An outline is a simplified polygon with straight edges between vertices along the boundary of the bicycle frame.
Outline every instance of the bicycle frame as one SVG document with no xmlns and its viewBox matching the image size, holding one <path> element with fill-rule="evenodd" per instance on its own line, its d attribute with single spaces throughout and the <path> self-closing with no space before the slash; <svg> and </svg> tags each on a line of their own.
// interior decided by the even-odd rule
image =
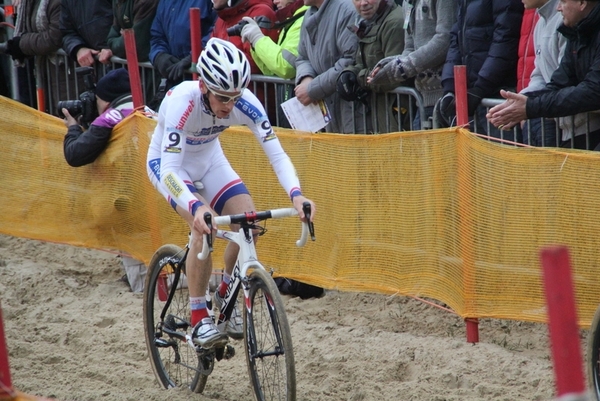
<svg viewBox="0 0 600 401">
<path fill-rule="evenodd" d="M 270 218 L 280 218 L 298 216 L 297 211 L 293 208 L 282 208 L 268 211 L 227 216 L 218 216 L 214 218 L 215 225 L 240 224 L 239 231 L 217 229 L 214 237 L 236 243 L 239 247 L 237 258 L 218 318 L 217 323 L 219 330 L 224 331 L 226 323 L 230 318 L 241 285 L 243 282 L 244 298 L 248 299 L 247 273 L 250 268 L 256 268 L 266 270 L 263 265 L 259 262 L 252 234 L 252 230 L 257 222 Z M 200 260 L 206 259 L 212 250 L 212 244 L 207 235 L 204 235 L 202 252 L 197 255 Z M 299 247 L 303 246 L 307 241 L 309 230 L 314 237 L 308 223 L 302 223 L 302 229 L 301 238 L 295 243 Z"/>
</svg>

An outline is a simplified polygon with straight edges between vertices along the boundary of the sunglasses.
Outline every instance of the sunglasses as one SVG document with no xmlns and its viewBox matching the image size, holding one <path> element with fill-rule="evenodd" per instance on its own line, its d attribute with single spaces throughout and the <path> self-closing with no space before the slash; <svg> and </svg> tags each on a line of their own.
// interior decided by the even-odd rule
<svg viewBox="0 0 600 401">
<path fill-rule="evenodd" d="M 243 93 L 238 94 L 233 96 L 221 94 L 217 93 L 209 87 L 207 85 L 207 88 L 213 95 L 216 99 L 218 101 L 224 104 L 227 104 L 233 101 L 234 103 L 236 102 L 242 97 Z"/>
</svg>

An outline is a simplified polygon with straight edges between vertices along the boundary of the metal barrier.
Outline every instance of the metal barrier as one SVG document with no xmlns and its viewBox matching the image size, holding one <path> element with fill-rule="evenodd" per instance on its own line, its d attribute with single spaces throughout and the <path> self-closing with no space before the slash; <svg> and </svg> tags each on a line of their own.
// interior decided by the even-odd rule
<svg viewBox="0 0 600 401">
<path fill-rule="evenodd" d="M 77 75 L 78 65 L 61 48 L 54 57 L 36 57 L 35 68 L 34 87 L 38 88 L 38 109 L 43 105 L 43 111 L 53 115 L 59 115 L 55 104 L 60 100 L 73 100 L 78 99 L 80 94 L 86 90 L 82 77 Z M 386 119 L 383 123 L 385 127 L 374 127 L 374 131 L 381 133 L 392 132 L 393 121 L 398 121 L 401 130 L 413 130 L 415 115 L 425 116 L 425 109 L 421 94 L 412 87 L 399 87 L 388 93 L 395 95 L 393 102 L 386 99 Z M 279 110 L 271 114 L 273 125 L 281 127 L 289 127 L 279 105 L 286 100 L 293 91 L 295 85 L 293 80 L 288 80 L 273 76 L 251 75 L 251 84 L 250 88 L 255 94 L 259 91 L 263 94 L 264 108 L 268 111 Z M 149 62 L 139 63 L 143 94 L 146 104 L 152 99 L 164 82 Z M 127 66 L 127 60 L 112 56 L 110 66 L 98 63 L 93 66 L 96 81 L 105 75 L 110 69 Z M 364 105 L 356 103 L 353 108 L 353 115 L 366 116 L 367 112 Z M 357 119 L 353 118 L 354 132 L 366 132 L 366 122 L 364 118 L 358 120 L 363 122 L 363 126 L 357 126 Z M 431 129 L 433 126 L 431 118 L 421 122 L 421 129 Z M 195 69 L 189 69 L 187 79 L 192 79 Z M 373 108 L 370 113 L 377 113 L 377 109 Z"/>
<path fill-rule="evenodd" d="M 38 99 L 44 98 L 44 111 L 57 116 L 56 104 L 57 100 L 69 100 L 78 99 L 80 94 L 86 90 L 82 79 L 75 72 L 79 66 L 61 48 L 54 57 L 35 57 L 36 73 L 32 87 L 38 88 Z M 392 121 L 398 121 L 401 131 L 413 130 L 415 117 L 426 115 L 422 95 L 413 88 L 401 86 L 387 93 L 395 95 L 394 102 L 389 102 L 386 98 L 386 119 L 384 127 L 374 127 L 374 131 L 381 133 L 391 132 Z M 278 110 L 271 114 L 273 126 L 289 127 L 279 105 L 293 94 L 294 81 L 273 76 L 255 75 L 251 76 L 251 90 L 255 93 L 260 90 L 264 95 L 263 99 L 266 110 Z M 146 103 L 152 99 L 164 82 L 149 62 L 139 63 L 143 97 Z M 97 62 L 94 67 L 96 80 L 101 78 L 108 70 L 128 65 L 126 60 L 114 56 L 109 66 Z M 363 125 L 357 126 L 355 115 L 364 117 L 367 113 L 365 106 L 355 101 L 352 113 L 354 132 L 366 132 L 366 118 L 358 119 Z M 547 134 L 556 139 L 556 143 L 548 146 L 560 146 L 562 134 L 557 122 L 555 132 L 548 132 L 542 124 L 542 141 Z M 529 142 L 529 138 L 521 139 L 521 127 L 514 127 L 510 137 L 518 138 L 517 142 L 527 145 L 536 145 Z M 482 99 L 481 106 L 486 108 L 486 112 L 492 107 L 502 103 L 503 99 L 488 99 Z M 421 129 L 438 128 L 432 117 L 421 122 Z M 590 131 L 590 112 L 586 120 L 586 136 Z M 471 121 L 475 132 L 480 132 L 477 121 Z M 195 69 L 189 69 L 186 79 L 192 79 Z M 494 129 L 487 120 L 484 133 Z M 13 80 L 11 87 L 13 87 L 13 97 L 19 97 L 14 95 L 17 86 Z M 506 131 L 501 131 L 499 139 L 506 139 L 505 135 Z M 16 74 L 12 73 L 12 78 L 16 80 Z M 377 113 L 376 107 L 370 113 Z M 524 124 L 532 124 L 529 119 Z M 588 148 L 590 139 L 586 137 Z M 573 139 L 570 147 L 575 147 Z"/>
<path fill-rule="evenodd" d="M 559 118 L 549 119 L 551 118 L 545 118 L 541 120 L 554 120 L 554 130 L 548 130 L 546 124 L 540 123 L 541 133 L 541 144 L 531 143 L 530 136 L 524 137 L 523 132 L 529 132 L 533 120 L 525 120 L 522 126 L 517 125 L 510 131 L 514 138 L 518 138 L 517 143 L 531 146 L 554 147 L 560 147 L 562 143 L 562 131 L 560 127 Z M 590 145 L 591 119 L 592 112 L 585 114 L 585 134 L 576 134 L 576 129 L 574 128 L 569 142 L 564 144 L 563 147 L 575 148 L 575 137 L 581 135 L 586 135 L 585 148 L 589 149 Z M 481 107 L 485 108 L 486 113 L 493 107 L 503 103 L 505 99 L 491 98 L 486 98 L 482 100 Z M 572 127 L 576 127 L 575 116 L 562 117 L 562 121 L 569 122 Z M 489 133 L 494 128 L 487 119 L 485 132 Z M 473 122 L 475 132 L 481 133 L 476 118 Z M 502 134 L 508 131 L 501 131 Z M 505 139 L 502 135 L 500 139 Z"/>
</svg>

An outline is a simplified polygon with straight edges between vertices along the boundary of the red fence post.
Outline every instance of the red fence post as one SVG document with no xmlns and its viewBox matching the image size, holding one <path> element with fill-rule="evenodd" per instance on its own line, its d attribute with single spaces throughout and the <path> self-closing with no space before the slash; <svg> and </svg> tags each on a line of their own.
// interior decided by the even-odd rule
<svg viewBox="0 0 600 401">
<path fill-rule="evenodd" d="M 2 311 L 0 306 L 0 400 L 7 399 L 13 399 L 15 395 L 12 385 L 8 356 L 8 350 L 6 345 L 3 322 Z"/>
<path fill-rule="evenodd" d="M 543 271 L 543 277 L 549 321 L 549 329 L 557 392 L 558 397 L 569 394 L 580 394 L 586 391 L 583 370 L 583 363 L 581 353 L 577 322 L 577 318 L 571 272 L 571 267 L 568 249 L 563 246 L 551 246 L 541 250 L 540 254 Z"/>
<path fill-rule="evenodd" d="M 454 66 L 455 91 L 455 95 L 457 119 L 457 125 L 460 126 L 468 125 L 467 95 L 466 72 L 466 66 L 462 65 Z M 471 343 L 475 343 L 479 342 L 478 319 L 466 317 L 465 321 L 466 325 L 466 330 L 467 342 Z M 465 291 L 470 294 L 474 294 L 474 289 L 465 286 Z M 465 283 L 472 283 L 471 277 L 465 277 Z M 468 272 L 464 274 L 467 276 L 473 272 Z"/>
<path fill-rule="evenodd" d="M 199 8 L 190 8 L 189 12 L 190 22 L 191 48 L 192 63 L 192 67 L 195 71 L 195 65 L 197 63 L 202 47 L 201 22 L 201 16 Z M 193 74 L 193 79 L 197 80 L 199 75 L 195 72 Z"/>
<path fill-rule="evenodd" d="M 457 119 L 457 126 L 463 126 L 468 125 L 468 114 L 467 91 L 467 86 L 466 65 L 458 65 L 454 67 L 455 91 L 455 96 Z"/>
<path fill-rule="evenodd" d="M 137 108 L 144 105 L 143 95 L 141 83 L 135 38 L 133 29 L 129 28 L 123 30 L 124 41 L 126 50 L 126 55 L 130 80 L 130 84 L 134 107 Z"/>
</svg>

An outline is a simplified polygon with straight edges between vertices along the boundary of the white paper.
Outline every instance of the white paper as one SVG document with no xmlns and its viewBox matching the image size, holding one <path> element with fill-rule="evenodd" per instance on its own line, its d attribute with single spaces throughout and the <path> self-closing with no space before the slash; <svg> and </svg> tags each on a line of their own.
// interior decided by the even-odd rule
<svg viewBox="0 0 600 401">
<path fill-rule="evenodd" d="M 321 100 L 316 103 L 305 106 L 295 97 L 294 97 L 281 104 L 281 106 L 292 128 L 298 130 L 312 132 L 317 132 L 327 125 L 332 118 L 325 102 Z"/>
</svg>

